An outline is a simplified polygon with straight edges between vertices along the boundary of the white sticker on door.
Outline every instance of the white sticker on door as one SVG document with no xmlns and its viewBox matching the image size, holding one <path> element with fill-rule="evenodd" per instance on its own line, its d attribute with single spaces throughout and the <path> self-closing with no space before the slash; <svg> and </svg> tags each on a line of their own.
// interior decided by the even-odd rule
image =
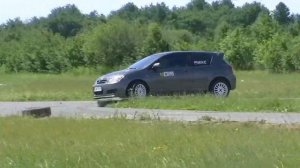
<svg viewBox="0 0 300 168">
<path fill-rule="evenodd" d="M 194 61 L 194 65 L 207 65 L 207 61 Z"/>
<path fill-rule="evenodd" d="M 176 74 L 172 71 L 170 72 L 164 72 L 160 73 L 160 76 L 165 77 L 174 77 L 175 75 Z"/>
</svg>

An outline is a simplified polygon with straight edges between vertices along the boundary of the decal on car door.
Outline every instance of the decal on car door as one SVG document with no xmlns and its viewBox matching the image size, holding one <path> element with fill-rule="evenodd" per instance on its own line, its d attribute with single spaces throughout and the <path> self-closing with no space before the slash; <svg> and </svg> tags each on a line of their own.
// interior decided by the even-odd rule
<svg viewBox="0 0 300 168">
<path fill-rule="evenodd" d="M 163 77 L 174 77 L 175 75 L 176 74 L 172 71 L 168 72 L 164 72 L 160 73 L 160 76 Z"/>
<path fill-rule="evenodd" d="M 194 65 L 207 65 L 207 61 L 205 60 L 203 61 L 194 61 Z"/>
</svg>

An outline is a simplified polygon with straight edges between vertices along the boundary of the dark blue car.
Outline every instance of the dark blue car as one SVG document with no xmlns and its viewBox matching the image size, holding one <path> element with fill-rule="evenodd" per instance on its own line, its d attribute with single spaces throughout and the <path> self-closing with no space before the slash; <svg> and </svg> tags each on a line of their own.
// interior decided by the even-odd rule
<svg viewBox="0 0 300 168">
<path fill-rule="evenodd" d="M 110 73 L 100 77 L 96 81 L 93 87 L 94 98 L 102 100 L 119 99 L 130 97 L 144 97 L 148 95 L 167 94 L 172 93 L 209 92 L 219 97 L 226 97 L 229 95 L 230 91 L 236 88 L 236 77 L 233 72 L 232 66 L 227 63 L 224 59 L 224 54 L 217 52 L 189 51 L 184 51 L 180 52 L 168 52 L 160 53 L 148 56 L 132 65 L 127 69 Z"/>
</svg>

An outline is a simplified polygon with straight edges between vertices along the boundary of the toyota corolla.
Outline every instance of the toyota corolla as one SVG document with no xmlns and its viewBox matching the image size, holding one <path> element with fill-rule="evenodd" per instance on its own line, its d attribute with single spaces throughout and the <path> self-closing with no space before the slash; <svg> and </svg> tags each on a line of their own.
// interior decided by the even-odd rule
<svg viewBox="0 0 300 168">
<path fill-rule="evenodd" d="M 217 52 L 191 51 L 183 51 L 181 52 L 167 52 L 151 55 L 140 60 L 124 70 L 113 72 L 102 76 L 98 78 L 93 86 L 93 92 L 96 99 L 104 100 L 134 97 L 144 97 L 148 95 L 167 94 L 172 93 L 209 92 L 218 97 L 226 97 L 229 95 L 230 91 L 236 88 L 236 77 L 231 66 L 224 59 L 224 54 Z"/>
</svg>

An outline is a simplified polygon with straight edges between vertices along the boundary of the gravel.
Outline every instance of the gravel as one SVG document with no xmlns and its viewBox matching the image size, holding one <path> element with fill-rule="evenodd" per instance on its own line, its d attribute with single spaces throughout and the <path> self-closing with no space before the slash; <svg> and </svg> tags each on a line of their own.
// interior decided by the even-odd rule
<svg viewBox="0 0 300 168">
<path fill-rule="evenodd" d="M 139 119 L 143 120 L 152 119 L 166 120 L 177 121 L 190 121 L 209 120 L 226 121 L 249 122 L 259 122 L 277 124 L 300 124 L 300 113 L 274 113 L 268 112 L 264 113 L 244 112 L 219 112 L 201 111 L 179 110 L 162 110 L 140 109 L 107 108 L 102 108 L 98 107 L 96 101 L 71 101 L 67 102 L 63 101 L 56 101 L 54 102 L 0 102 L 0 116 L 4 117 L 11 116 L 22 116 L 22 111 L 30 108 L 34 108 L 51 107 L 52 112 L 51 117 L 81 118 L 103 118 L 122 117 L 130 119 Z"/>
</svg>

